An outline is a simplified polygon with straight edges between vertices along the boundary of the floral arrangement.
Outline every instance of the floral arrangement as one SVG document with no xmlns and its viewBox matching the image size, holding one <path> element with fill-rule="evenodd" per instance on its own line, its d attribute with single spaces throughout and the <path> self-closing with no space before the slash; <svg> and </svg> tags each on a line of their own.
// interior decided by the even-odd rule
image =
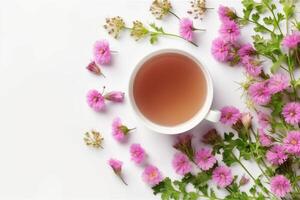
<svg viewBox="0 0 300 200">
<path fill-rule="evenodd" d="M 202 199 L 247 200 L 256 199 L 260 200 L 269 199 L 300 199 L 300 176 L 299 171 L 300 157 L 300 98 L 299 94 L 300 80 L 297 76 L 300 64 L 300 23 L 296 18 L 296 5 L 294 0 L 282 0 L 274 2 L 270 0 L 262 0 L 258 2 L 253 0 L 243 0 L 243 12 L 240 16 L 233 8 L 220 5 L 218 12 L 221 23 L 218 37 L 212 41 L 211 51 L 212 55 L 217 61 L 228 64 L 233 67 L 242 67 L 245 71 L 245 81 L 241 85 L 249 112 L 242 112 L 234 106 L 226 106 L 222 108 L 220 121 L 223 125 L 228 127 L 231 131 L 221 134 L 215 129 L 208 130 L 202 137 L 201 142 L 193 141 L 194 136 L 188 133 L 178 136 L 173 146 L 177 151 L 172 159 L 171 163 L 176 173 L 183 177 L 178 180 L 172 180 L 168 177 L 164 177 L 158 167 L 146 162 L 148 155 L 141 144 L 135 143 L 130 144 L 129 152 L 132 162 L 144 168 L 142 175 L 142 180 L 151 186 L 155 195 L 161 195 L 162 200 L 191 200 Z M 180 38 L 198 47 L 193 41 L 195 31 L 201 30 L 194 27 L 191 19 L 181 18 L 172 11 L 172 6 L 169 0 L 154 0 L 149 10 L 159 21 L 169 14 L 179 19 L 179 35 L 165 32 L 162 27 L 158 27 L 153 23 L 149 25 L 150 30 L 139 21 L 134 21 L 132 27 L 127 27 L 121 17 L 107 18 L 104 27 L 114 38 L 120 37 L 121 32 L 127 30 L 136 41 L 149 36 L 151 44 L 156 43 L 159 36 L 170 36 Z M 124 93 L 117 91 L 109 92 L 104 95 L 104 91 L 92 90 L 88 92 L 87 103 L 93 110 L 100 112 L 104 109 L 107 101 L 118 103 L 123 102 Z M 95 43 L 93 51 L 94 59 L 86 68 L 94 74 L 103 75 L 100 66 L 109 64 L 112 57 L 108 42 L 103 40 Z M 120 118 L 116 118 L 112 123 L 112 136 L 119 142 L 127 142 L 128 136 L 134 129 L 128 127 L 122 123 Z M 190 10 L 186 12 L 193 15 L 195 19 L 201 19 L 207 8 L 204 0 L 192 0 Z M 102 147 L 103 136 L 98 132 L 86 133 L 84 140 L 88 146 L 97 148 Z M 240 38 L 242 32 L 242 28 L 250 23 L 254 28 L 252 39 L 254 43 L 243 43 Z M 123 162 L 116 159 L 111 159 L 107 162 L 116 175 L 127 185 L 122 176 L 122 170 Z M 251 161 L 261 171 L 258 176 L 251 174 L 245 161 Z M 231 168 L 237 165 L 244 171 L 244 175 L 235 175 Z M 221 197 L 218 191 L 223 191 Z"/>
</svg>

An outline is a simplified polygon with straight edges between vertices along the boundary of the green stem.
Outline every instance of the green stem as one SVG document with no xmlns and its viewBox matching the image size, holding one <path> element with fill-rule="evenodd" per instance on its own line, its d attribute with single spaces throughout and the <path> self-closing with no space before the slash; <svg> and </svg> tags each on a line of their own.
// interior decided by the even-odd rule
<svg viewBox="0 0 300 200">
<path fill-rule="evenodd" d="M 295 99 L 294 97 L 295 100 L 298 98 L 297 91 L 293 83 L 295 79 L 293 74 L 293 70 L 291 65 L 291 61 L 290 56 L 291 58 L 291 54 L 289 51 L 288 60 L 288 70 L 290 78 L 292 83 L 291 84 L 293 91 Z"/>
<path fill-rule="evenodd" d="M 273 34 L 274 34 L 274 32 L 263 25 L 256 21 L 254 21 L 250 19 L 246 19 L 239 17 L 237 18 L 242 19 L 243 19 L 249 22 L 256 24 L 256 25 L 261 27 L 265 29 L 267 31 Z"/>
<path fill-rule="evenodd" d="M 180 19 L 180 17 L 173 12 L 169 10 L 169 13 L 176 17 L 179 21 Z"/>
<path fill-rule="evenodd" d="M 169 33 L 163 33 L 153 32 L 156 33 L 163 35 L 170 36 L 171 36 L 183 39 L 183 40 L 187 41 L 193 45 L 197 47 L 198 47 L 198 45 L 192 41 L 189 41 L 178 35 Z"/>
<path fill-rule="evenodd" d="M 282 36 L 283 34 L 283 33 L 280 27 L 278 19 L 277 19 L 273 10 L 267 3 L 264 3 L 264 1 L 262 1 L 265 5 L 270 11 L 276 24 L 276 25 L 278 28 L 281 34 Z"/>
</svg>

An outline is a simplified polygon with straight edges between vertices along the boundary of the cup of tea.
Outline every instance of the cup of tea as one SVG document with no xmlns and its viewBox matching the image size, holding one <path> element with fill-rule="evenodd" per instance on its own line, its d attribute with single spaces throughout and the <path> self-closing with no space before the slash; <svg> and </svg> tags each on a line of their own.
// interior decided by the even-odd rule
<svg viewBox="0 0 300 200">
<path fill-rule="evenodd" d="M 210 75 L 208 71 L 200 62 L 200 61 L 190 54 L 184 51 L 175 49 L 163 49 L 151 53 L 143 58 L 136 66 L 131 75 L 129 85 L 129 96 L 130 102 L 139 119 L 150 129 L 156 132 L 167 134 L 176 134 L 188 131 L 205 119 L 216 123 L 220 117 L 220 112 L 211 108 L 213 97 L 213 83 Z"/>
</svg>

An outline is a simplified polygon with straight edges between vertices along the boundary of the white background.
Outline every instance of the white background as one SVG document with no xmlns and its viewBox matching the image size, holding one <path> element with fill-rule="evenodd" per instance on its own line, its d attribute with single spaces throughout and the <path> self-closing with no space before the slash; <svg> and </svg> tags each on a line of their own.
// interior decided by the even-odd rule
<svg viewBox="0 0 300 200">
<path fill-rule="evenodd" d="M 131 143 L 141 143 L 149 155 L 148 162 L 158 166 L 165 176 L 178 178 L 171 166 L 171 159 L 175 151 L 172 147 L 175 137 L 153 133 L 138 123 L 126 97 L 125 104 L 109 104 L 107 113 L 96 113 L 86 105 L 86 94 L 89 89 L 101 89 L 104 84 L 108 90 L 127 91 L 129 76 L 135 65 L 145 54 L 161 48 L 177 48 L 187 51 L 197 57 L 211 73 L 214 83 L 214 97 L 213 108 L 218 109 L 225 105 L 234 105 L 245 111 L 237 82 L 243 79 L 242 70 L 218 63 L 212 57 L 210 53 L 211 41 L 216 37 L 220 23 L 217 14 L 218 4 L 230 5 L 240 12 L 241 6 L 239 1 L 231 0 L 224 1 L 210 0 L 206 6 L 216 8 L 208 12 L 203 21 L 195 21 L 195 27 L 205 28 L 207 32 L 197 34 L 198 48 L 178 39 L 170 38 L 159 38 L 158 44 L 152 46 L 147 39 L 136 43 L 125 31 L 119 41 L 108 36 L 102 26 L 106 17 L 120 15 L 129 23 L 133 20 L 139 19 L 146 23 L 157 22 L 148 10 L 151 1 L 142 0 L 0 0 L 0 146 L 0 199 L 19 199 L 38 200 L 42 199 L 61 200 L 91 199 L 116 200 L 160 199 L 153 196 L 150 188 L 142 182 L 141 175 L 143 168 L 135 165 L 130 161 L 128 149 Z M 112 49 L 120 53 L 113 55 L 112 65 L 103 67 L 106 78 L 94 76 L 85 69 L 92 56 L 92 45 L 98 39 L 108 39 Z M 133 133 L 126 144 L 118 144 L 111 136 L 111 120 L 119 115 L 129 127 L 137 127 L 137 131 Z M 83 133 L 91 129 L 101 130 L 105 138 L 104 150 L 95 150 L 87 147 L 83 142 Z M 125 187 L 114 174 L 107 164 L 107 160 L 112 157 L 117 158 L 124 162 L 123 174 L 129 185 Z M 185 16 L 189 6 L 189 0 L 172 0 L 174 11 L 181 16 Z M 194 145 L 199 148 L 199 139 L 204 132 L 215 125 L 208 122 L 203 122 L 192 131 L 196 136 Z M 178 21 L 170 15 L 162 21 L 166 31 L 177 33 Z M 247 29 L 243 29 L 243 33 L 248 38 Z M 243 174 L 238 169 L 233 174 Z M 224 129 L 220 125 L 216 125 L 220 131 Z"/>
</svg>

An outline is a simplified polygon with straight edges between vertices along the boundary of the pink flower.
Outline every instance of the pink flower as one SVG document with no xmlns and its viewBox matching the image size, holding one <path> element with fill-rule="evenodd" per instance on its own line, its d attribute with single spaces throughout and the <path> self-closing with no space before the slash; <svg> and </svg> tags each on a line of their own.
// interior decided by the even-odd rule
<svg viewBox="0 0 300 200">
<path fill-rule="evenodd" d="M 236 108 L 232 106 L 226 106 L 221 109 L 221 116 L 220 120 L 223 124 L 230 125 L 230 126 L 234 124 L 241 118 L 241 114 L 239 110 Z"/>
<path fill-rule="evenodd" d="M 203 148 L 199 150 L 198 150 L 195 155 L 195 161 L 199 167 L 203 170 L 208 170 L 214 166 L 214 165 L 217 161 L 213 154 L 212 155 L 212 150 L 208 148 Z"/>
<path fill-rule="evenodd" d="M 279 73 L 274 75 L 269 79 L 268 83 L 268 87 L 271 93 L 274 94 L 278 92 L 280 92 L 288 88 L 289 86 L 289 81 L 288 77 L 282 74 Z"/>
<path fill-rule="evenodd" d="M 132 144 L 130 147 L 131 160 L 135 162 L 136 164 L 140 164 L 145 160 L 146 156 L 145 150 L 142 148 L 140 144 Z"/>
<path fill-rule="evenodd" d="M 219 187 L 224 188 L 228 186 L 232 183 L 233 179 L 232 173 L 230 168 L 226 166 L 220 166 L 215 168 L 212 174 L 212 178 L 213 182 L 215 182 Z"/>
<path fill-rule="evenodd" d="M 96 41 L 94 44 L 93 52 L 95 63 L 99 65 L 108 64 L 110 63 L 111 59 L 111 54 L 108 41 L 104 40 L 99 40 L 101 41 Z"/>
<path fill-rule="evenodd" d="M 220 36 L 226 40 L 224 41 L 235 42 L 237 40 L 240 35 L 240 30 L 238 25 L 235 21 L 231 20 L 224 20 L 222 24 L 220 29 L 219 32 L 222 35 Z"/>
<path fill-rule="evenodd" d="M 279 197 L 283 197 L 288 193 L 291 191 L 291 186 L 290 182 L 285 176 L 281 175 L 278 175 L 271 178 L 270 182 L 271 190 L 275 195 Z"/>
<path fill-rule="evenodd" d="M 231 8 L 221 5 L 220 4 L 218 11 L 219 17 L 222 22 L 235 19 L 237 17 L 235 13 Z"/>
<path fill-rule="evenodd" d="M 107 100 L 115 102 L 123 102 L 124 98 L 124 92 L 117 91 L 113 91 L 111 92 L 110 92 L 106 94 L 105 94 L 104 98 Z"/>
<path fill-rule="evenodd" d="M 108 163 L 115 173 L 117 174 L 121 173 L 122 169 L 123 162 L 116 159 L 110 159 L 108 162 Z"/>
<path fill-rule="evenodd" d="M 259 76 L 262 70 L 261 65 L 260 67 L 260 62 L 254 59 L 253 57 L 247 55 L 243 57 L 242 56 L 242 61 L 241 61 L 247 73 L 252 76 L 255 77 Z"/>
<path fill-rule="evenodd" d="M 175 170 L 177 174 L 182 175 L 184 175 L 192 171 L 192 166 L 188 158 L 185 154 L 179 152 L 175 154 L 172 161 L 172 165 Z"/>
<path fill-rule="evenodd" d="M 300 103 L 298 102 L 288 102 L 283 108 L 282 115 L 283 115 L 286 122 L 290 124 L 295 125 L 299 123 L 300 121 Z"/>
<path fill-rule="evenodd" d="M 222 38 L 220 37 L 221 38 L 216 38 L 212 43 L 211 52 L 215 59 L 221 62 L 224 62 L 229 61 L 233 58 L 231 54 L 231 53 L 233 46 Z"/>
<path fill-rule="evenodd" d="M 93 73 L 97 75 L 103 75 L 104 76 L 101 71 L 99 67 L 95 62 L 96 61 L 91 61 L 93 62 L 90 62 L 86 68 L 88 70 Z"/>
<path fill-rule="evenodd" d="M 283 146 L 286 152 L 294 154 L 299 154 L 300 152 L 300 131 L 290 131 L 284 139 L 283 141 L 284 145 Z"/>
<path fill-rule="evenodd" d="M 117 117 L 117 118 L 114 119 L 112 125 L 112 134 L 115 140 L 116 139 L 118 141 L 124 141 L 125 137 L 126 136 L 127 136 L 132 129 L 130 129 L 126 126 L 122 124 L 121 119 Z"/>
<path fill-rule="evenodd" d="M 256 53 L 255 49 L 253 47 L 250 43 L 245 43 L 247 44 L 242 45 L 238 51 L 239 56 L 242 57 L 246 56 L 250 56 Z"/>
<path fill-rule="evenodd" d="M 283 40 L 282 43 L 283 46 L 289 49 L 292 49 L 297 48 L 297 47 L 300 42 L 300 33 L 299 31 L 295 31 L 290 35 L 286 35 Z"/>
<path fill-rule="evenodd" d="M 184 39 L 188 41 L 192 41 L 193 39 L 193 21 L 187 18 L 182 18 L 180 21 L 180 26 L 179 30 L 180 36 L 184 38 Z"/>
<path fill-rule="evenodd" d="M 270 116 L 267 114 L 261 111 L 259 111 L 258 114 L 258 122 L 261 128 L 267 128 L 265 127 L 269 126 L 270 122 Z"/>
<path fill-rule="evenodd" d="M 161 182 L 163 179 L 163 178 L 160 171 L 159 172 L 158 168 L 152 165 L 148 165 L 150 166 L 147 166 L 144 170 L 142 174 L 143 181 L 150 185 L 150 186 L 154 186 Z"/>
<path fill-rule="evenodd" d="M 266 155 L 266 159 L 269 160 L 267 161 L 274 165 L 280 165 L 286 161 L 288 157 L 285 153 L 283 147 L 279 145 L 274 145 L 271 149 L 267 151 Z"/>
<path fill-rule="evenodd" d="M 105 105 L 104 98 L 101 93 L 100 93 L 96 90 L 90 90 L 89 92 L 88 90 L 87 97 L 87 102 L 88 104 L 93 110 L 98 111 L 102 110 L 103 109 Z"/>
<path fill-rule="evenodd" d="M 261 127 L 259 130 L 259 141 L 262 146 L 267 147 L 271 146 L 273 140 L 271 136 L 267 135 Z"/>
<path fill-rule="evenodd" d="M 208 132 L 203 135 L 201 141 L 205 144 L 215 145 L 216 144 L 220 142 L 222 142 L 222 138 L 218 133 L 216 129 L 210 129 Z"/>
<path fill-rule="evenodd" d="M 248 91 L 251 98 L 256 104 L 260 105 L 264 105 L 270 102 L 271 98 L 271 93 L 267 86 L 265 82 L 258 82 L 251 84 Z"/>
<path fill-rule="evenodd" d="M 112 159 L 112 157 L 108 162 L 108 163 L 113 170 L 116 175 L 120 178 L 125 185 L 127 185 L 127 184 L 123 178 L 121 174 L 123 162 L 116 159 Z"/>
</svg>

